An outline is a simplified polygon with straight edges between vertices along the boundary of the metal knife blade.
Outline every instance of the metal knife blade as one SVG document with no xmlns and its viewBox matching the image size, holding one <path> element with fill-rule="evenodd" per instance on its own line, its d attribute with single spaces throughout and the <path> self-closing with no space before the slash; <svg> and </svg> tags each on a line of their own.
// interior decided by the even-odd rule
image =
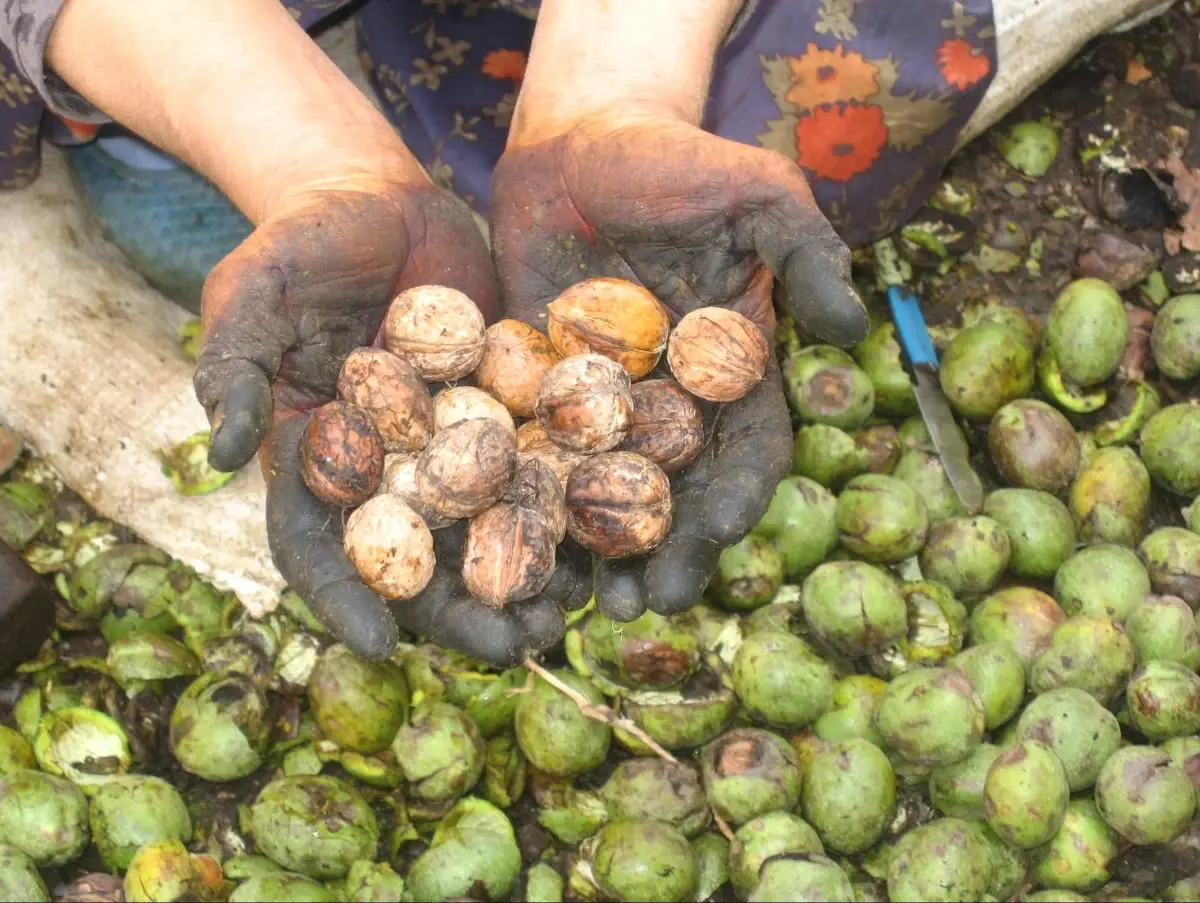
<svg viewBox="0 0 1200 903">
<path fill-rule="evenodd" d="M 984 490 L 979 477 L 971 466 L 969 459 L 969 449 L 941 387 L 936 370 L 925 363 L 913 367 L 916 399 L 924 421 L 951 484 L 968 513 L 976 514 L 983 509 Z"/>
</svg>

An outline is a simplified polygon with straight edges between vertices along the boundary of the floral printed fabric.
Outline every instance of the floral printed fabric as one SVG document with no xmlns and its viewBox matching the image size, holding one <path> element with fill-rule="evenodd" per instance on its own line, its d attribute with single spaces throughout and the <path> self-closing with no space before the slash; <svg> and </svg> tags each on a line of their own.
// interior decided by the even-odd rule
<svg viewBox="0 0 1200 903">
<path fill-rule="evenodd" d="M 779 151 L 802 167 L 823 210 L 849 244 L 860 245 L 891 231 L 924 202 L 951 153 L 958 133 L 982 98 L 997 68 L 991 0 L 756 0 L 719 54 L 705 127 L 718 135 Z M 361 59 L 390 119 L 439 184 L 451 187 L 486 216 L 492 170 L 504 146 L 535 23 L 537 0 L 369 0 L 355 11 Z M 52 97 L 59 112 L 86 110 L 36 72 L 18 66 L 11 52 L 0 46 L 0 187 L 20 187 L 37 173 L 37 137 L 46 111 L 38 89 Z M 299 22 L 310 30 L 344 4 L 342 0 L 282 0 Z M 17 43 L 7 7 L 56 13 L 62 0 L 0 0 L 0 36 Z M 47 136 L 62 143 L 89 139 L 96 127 L 48 116 Z M 49 29 L 26 29 L 34 46 L 16 46 L 17 60 L 41 59 L 36 34 Z"/>
</svg>

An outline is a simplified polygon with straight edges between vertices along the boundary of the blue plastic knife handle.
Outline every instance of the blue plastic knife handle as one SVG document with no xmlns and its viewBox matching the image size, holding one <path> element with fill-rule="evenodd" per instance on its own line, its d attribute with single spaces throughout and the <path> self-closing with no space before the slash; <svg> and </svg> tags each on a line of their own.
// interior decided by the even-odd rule
<svg viewBox="0 0 1200 903">
<path fill-rule="evenodd" d="M 921 311 L 918 299 L 915 294 L 901 286 L 891 286 L 887 292 L 893 319 L 901 345 L 913 366 L 930 366 L 934 368 L 938 367 L 938 358 Z"/>
</svg>

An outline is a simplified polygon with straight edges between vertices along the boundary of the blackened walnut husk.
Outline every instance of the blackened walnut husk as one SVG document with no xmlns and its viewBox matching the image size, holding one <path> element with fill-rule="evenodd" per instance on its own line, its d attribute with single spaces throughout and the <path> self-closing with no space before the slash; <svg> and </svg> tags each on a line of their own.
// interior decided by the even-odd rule
<svg viewBox="0 0 1200 903">
<path fill-rule="evenodd" d="M 362 503 L 374 493 L 381 480 L 384 457 L 384 443 L 369 413 L 362 408 L 344 401 L 333 401 L 319 408 L 312 416 L 299 444 L 302 475 L 310 490 L 325 503 L 344 507 L 351 507 Z"/>
<path fill-rule="evenodd" d="M 427 506 L 448 518 L 471 517 L 483 511 L 499 500 L 513 477 L 516 459 L 516 445 L 514 436 L 494 420 L 481 418 L 461 421 L 435 435 L 420 458 L 416 472 L 417 495 L 420 506 Z"/>
<path fill-rule="evenodd" d="M 693 461 L 703 446 L 704 430 L 700 412 L 692 398 L 672 380 L 658 379 L 637 383 L 632 387 L 633 415 L 629 431 L 619 449 L 641 455 L 654 463 L 665 473 L 674 473 Z"/>
<path fill-rule="evenodd" d="M 433 402 L 426 386 L 417 370 L 406 361 L 382 349 L 362 348 L 354 351 L 346 358 L 338 378 L 337 389 L 341 398 L 366 410 L 371 416 L 388 452 L 418 451 L 424 447 L 432 434 Z"/>
<path fill-rule="evenodd" d="M 567 484 L 568 533 L 586 549 L 609 558 L 623 558 L 643 554 L 658 546 L 666 537 L 671 526 L 672 504 L 669 481 L 660 469 L 646 458 L 627 452 L 613 452 L 590 457 L 574 470 Z"/>
</svg>

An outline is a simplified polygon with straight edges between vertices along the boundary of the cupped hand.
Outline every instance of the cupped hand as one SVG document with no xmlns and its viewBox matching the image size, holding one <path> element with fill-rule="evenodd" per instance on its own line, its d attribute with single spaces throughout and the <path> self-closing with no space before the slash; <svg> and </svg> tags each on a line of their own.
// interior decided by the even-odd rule
<svg viewBox="0 0 1200 903">
<path fill-rule="evenodd" d="M 338 373 L 346 356 L 356 348 L 375 344 L 391 298 L 408 287 L 429 283 L 455 287 L 473 299 L 489 321 L 495 318 L 497 297 L 494 273 L 486 244 L 466 205 L 429 184 L 350 179 L 295 192 L 250 237 L 215 268 L 206 283 L 202 303 L 205 340 L 193 383 L 212 425 L 210 461 L 219 471 L 239 470 L 259 452 L 267 481 L 267 535 L 274 563 L 290 587 L 299 593 L 333 634 L 363 658 L 383 659 L 394 651 L 399 627 L 498 665 L 510 665 L 561 637 L 564 618 L 557 604 L 577 590 L 572 563 L 565 555 L 550 587 L 540 597 L 498 612 L 470 598 L 460 578 L 462 527 L 435 532 L 438 569 L 429 586 L 416 598 L 389 605 L 362 583 L 342 548 L 345 511 L 326 505 L 310 492 L 300 473 L 298 448 L 310 412 L 334 397 Z"/>
<path fill-rule="evenodd" d="M 493 248 L 506 314 L 545 330 L 547 305 L 565 288 L 590 277 L 613 276 L 642 283 L 666 305 L 674 322 L 693 309 L 713 305 L 731 307 L 751 319 L 771 341 L 774 331 L 773 284 L 777 279 L 780 301 L 811 333 L 832 344 L 848 346 L 864 338 L 869 328 L 867 311 L 850 284 L 850 254 L 815 203 L 799 168 L 778 153 L 718 138 L 684 122 L 662 116 L 598 117 L 578 122 L 557 135 L 528 144 L 513 140 L 494 172 L 492 212 Z M 723 406 L 705 405 L 706 443 L 699 460 L 671 479 L 675 503 L 672 531 L 660 548 L 646 558 L 620 562 L 597 560 L 594 579 L 597 605 L 615 619 L 630 620 L 648 608 L 665 615 L 688 609 L 699 600 L 715 570 L 720 550 L 741 540 L 763 516 L 777 484 L 787 473 L 792 457 L 792 434 L 778 367 L 773 359 L 762 383 L 743 399 Z"/>
</svg>

